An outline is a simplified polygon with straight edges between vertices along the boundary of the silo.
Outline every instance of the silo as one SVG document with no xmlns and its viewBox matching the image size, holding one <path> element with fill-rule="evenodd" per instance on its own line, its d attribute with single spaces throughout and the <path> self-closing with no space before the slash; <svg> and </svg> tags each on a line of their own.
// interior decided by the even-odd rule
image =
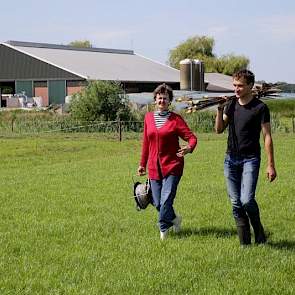
<svg viewBox="0 0 295 295">
<path fill-rule="evenodd" d="M 191 59 L 185 59 L 181 61 L 180 62 L 180 89 L 183 90 L 192 90 L 203 91 L 205 90 L 204 77 L 204 64 L 202 61 Z"/>
<path fill-rule="evenodd" d="M 192 78 L 191 80 L 193 69 L 193 60 L 189 59 L 185 59 L 181 61 L 180 62 L 180 89 L 183 90 L 191 90 L 193 85 L 192 84 Z"/>
<path fill-rule="evenodd" d="M 195 67 L 194 68 L 194 86 L 194 90 L 203 91 L 205 91 L 204 74 L 205 70 L 204 68 L 204 64 L 202 61 L 198 60 L 194 60 Z"/>
</svg>

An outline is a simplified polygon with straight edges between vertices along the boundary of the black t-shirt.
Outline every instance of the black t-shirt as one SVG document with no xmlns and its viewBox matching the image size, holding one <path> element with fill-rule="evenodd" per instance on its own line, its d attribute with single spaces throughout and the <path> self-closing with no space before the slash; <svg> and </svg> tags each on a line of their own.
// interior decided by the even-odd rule
<svg viewBox="0 0 295 295">
<path fill-rule="evenodd" d="M 254 98 L 246 105 L 240 105 L 237 99 L 233 99 L 228 105 L 225 110 L 225 114 L 229 117 L 229 133 L 228 140 L 227 153 L 230 154 L 245 157 L 260 156 L 260 146 L 259 139 L 260 141 L 261 124 L 265 123 L 270 122 L 270 114 L 267 105 L 258 99 Z"/>
</svg>

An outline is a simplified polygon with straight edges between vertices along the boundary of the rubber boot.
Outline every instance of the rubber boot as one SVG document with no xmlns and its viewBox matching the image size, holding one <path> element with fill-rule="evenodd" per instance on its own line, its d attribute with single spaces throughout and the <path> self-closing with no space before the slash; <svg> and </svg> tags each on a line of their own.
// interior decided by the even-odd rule
<svg viewBox="0 0 295 295">
<path fill-rule="evenodd" d="M 250 215 L 249 214 L 250 221 L 253 228 L 254 233 L 255 237 L 255 243 L 258 244 L 262 244 L 266 243 L 266 238 L 263 226 L 262 226 L 259 214 L 257 216 L 257 214 L 252 216 Z"/>
<path fill-rule="evenodd" d="M 240 243 L 241 246 L 250 245 L 251 243 L 251 236 L 249 220 L 247 216 L 243 217 L 235 218 L 236 223 L 237 227 L 237 231 Z"/>
</svg>

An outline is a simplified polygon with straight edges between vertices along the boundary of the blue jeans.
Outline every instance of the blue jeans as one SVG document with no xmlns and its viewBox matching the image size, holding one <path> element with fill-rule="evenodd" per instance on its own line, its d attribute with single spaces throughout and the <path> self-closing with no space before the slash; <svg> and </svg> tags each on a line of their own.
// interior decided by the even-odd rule
<svg viewBox="0 0 295 295">
<path fill-rule="evenodd" d="M 160 180 L 150 180 L 153 199 L 154 205 L 159 213 L 159 223 L 160 231 L 164 232 L 170 228 L 173 224 L 172 221 L 176 216 L 174 211 L 173 204 L 176 194 L 178 184 L 180 180 L 181 176 L 169 175 Z"/>
<path fill-rule="evenodd" d="M 255 199 L 255 192 L 259 174 L 260 162 L 260 157 L 256 157 L 248 158 L 238 157 L 227 154 L 224 161 L 224 174 L 226 178 L 227 182 L 227 189 L 228 193 L 232 206 L 233 216 L 236 218 L 240 218 L 245 217 L 246 213 L 249 217 L 252 216 L 259 216 L 259 209 L 257 203 Z"/>
</svg>

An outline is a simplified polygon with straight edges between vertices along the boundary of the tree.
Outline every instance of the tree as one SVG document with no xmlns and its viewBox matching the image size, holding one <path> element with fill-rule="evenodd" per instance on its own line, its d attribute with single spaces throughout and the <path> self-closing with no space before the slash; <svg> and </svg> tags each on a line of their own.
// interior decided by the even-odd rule
<svg viewBox="0 0 295 295">
<path fill-rule="evenodd" d="M 88 40 L 76 40 L 71 42 L 67 45 L 74 47 L 81 48 L 92 48 L 92 45 L 90 41 Z"/>
<path fill-rule="evenodd" d="M 192 59 L 198 59 L 203 61 L 205 65 L 205 72 L 213 72 L 222 73 L 227 75 L 231 75 L 238 70 L 242 69 L 247 68 L 249 64 L 249 60 L 247 57 L 240 55 L 236 56 L 233 54 L 229 54 L 218 57 L 213 53 L 213 48 L 215 42 L 213 38 L 204 36 L 197 36 L 186 39 L 187 40 L 176 47 L 169 52 L 169 65 L 175 68 L 179 69 L 180 65 L 179 64 L 180 61 L 187 58 Z"/>
<path fill-rule="evenodd" d="M 128 104 L 128 100 L 123 96 L 123 90 L 119 83 L 111 81 L 93 81 L 86 87 L 80 92 L 74 94 L 71 101 L 69 106 L 71 115 L 76 119 L 84 121 L 97 121 L 95 120 L 111 121 L 119 119 L 124 120 L 129 120 L 131 117 L 131 111 Z"/>
<path fill-rule="evenodd" d="M 247 68 L 249 64 L 249 60 L 247 57 L 240 55 L 241 56 L 236 56 L 232 54 L 227 54 L 229 55 L 224 55 L 217 59 L 216 61 L 217 65 L 216 70 L 217 72 L 222 73 L 226 75 L 231 75 L 241 69 L 243 69 Z"/>
<path fill-rule="evenodd" d="M 196 36 L 189 38 L 184 42 L 179 45 L 175 48 L 169 51 L 169 63 L 171 67 L 178 68 L 179 70 L 179 62 L 184 59 L 186 58 L 195 59 L 203 59 L 203 57 L 214 57 L 214 55 L 212 51 L 213 49 L 214 43 L 214 39 L 210 37 L 202 36 Z"/>
</svg>

